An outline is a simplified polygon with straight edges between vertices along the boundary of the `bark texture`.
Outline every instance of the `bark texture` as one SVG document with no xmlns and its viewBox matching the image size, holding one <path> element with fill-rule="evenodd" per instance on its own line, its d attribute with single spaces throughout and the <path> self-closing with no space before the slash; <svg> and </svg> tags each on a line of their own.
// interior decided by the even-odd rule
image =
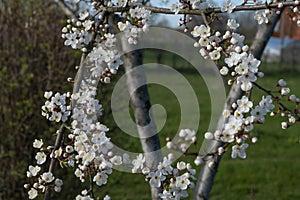
<svg viewBox="0 0 300 200">
<path fill-rule="evenodd" d="M 212 156 L 209 154 L 217 152 L 218 148 L 223 146 L 224 143 L 216 141 L 209 141 L 205 140 L 202 145 L 200 152 L 205 159 L 205 161 L 199 175 L 196 187 L 195 188 L 194 200 L 205 200 L 209 199 L 209 194 L 211 190 L 218 167 L 221 160 L 221 156 Z M 264 49 L 272 34 L 276 24 L 280 17 L 281 16 L 274 13 L 271 17 L 268 24 L 261 25 L 257 32 L 254 40 L 251 47 L 251 52 L 255 58 L 260 59 L 264 50 Z M 224 106 L 225 109 L 231 108 L 232 103 L 242 97 L 243 93 L 240 88 L 240 84 L 234 84 L 231 88 Z M 222 115 L 221 115 L 218 122 L 216 130 L 222 130 L 227 119 Z M 210 166 L 211 161 L 215 165 Z"/>
<path fill-rule="evenodd" d="M 146 160 L 146 165 L 150 168 L 154 169 L 162 159 L 162 155 L 160 149 L 160 142 L 157 134 L 157 130 L 155 124 L 151 111 L 151 105 L 150 101 L 147 87 L 146 82 L 146 78 L 144 70 L 140 67 L 138 70 L 134 70 L 134 68 L 142 64 L 142 57 L 141 53 L 137 50 L 128 53 L 124 56 L 123 60 L 126 73 L 128 90 L 131 95 L 131 105 L 133 109 L 142 148 L 145 154 Z M 160 199 L 158 195 L 162 190 L 161 188 L 151 187 L 151 191 L 152 199 L 155 200 Z M 126 48 L 127 41 L 123 42 L 123 48 Z M 143 85 L 140 87 L 138 86 Z"/>
</svg>

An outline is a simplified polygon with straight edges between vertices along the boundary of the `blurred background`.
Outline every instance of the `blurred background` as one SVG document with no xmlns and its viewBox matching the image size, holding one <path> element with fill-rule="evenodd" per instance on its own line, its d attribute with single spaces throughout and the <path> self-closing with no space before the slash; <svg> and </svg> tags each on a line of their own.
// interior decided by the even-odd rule
<svg viewBox="0 0 300 200">
<path fill-rule="evenodd" d="M 41 107 L 44 103 L 43 93 L 47 90 L 62 91 L 71 89 L 71 85 L 66 82 L 68 76 L 73 76 L 75 72 L 74 67 L 79 61 L 79 56 L 68 48 L 64 47 L 63 41 L 60 37 L 61 30 L 66 20 L 65 16 L 52 1 L 32 0 L 25 1 L 21 0 L 12 1 L 8 0 L 0 0 L 0 36 L 1 40 L 0 45 L 0 89 L 1 93 L 0 100 L 0 132 L 1 136 L 0 153 L 0 199 L 27 199 L 27 195 L 24 190 L 23 186 L 26 181 L 26 172 L 29 163 L 33 163 L 35 152 L 33 152 L 32 143 L 35 138 L 41 137 L 46 141 L 53 142 L 54 140 L 52 136 L 56 129 L 41 116 Z"/>
<path fill-rule="evenodd" d="M 59 92 L 72 91 L 72 85 L 66 81 L 68 77 L 74 77 L 76 72 L 75 66 L 79 64 L 81 54 L 63 45 L 63 41 L 60 36 L 62 27 L 66 24 L 66 16 L 53 1 L 45 0 L 0 0 L 0 124 L 0 199 L 27 199 L 26 191 L 22 186 L 27 182 L 26 173 L 29 164 L 34 163 L 35 152 L 31 145 L 35 138 L 41 138 L 50 145 L 54 143 L 55 138 L 54 134 L 58 126 L 49 122 L 41 116 L 41 107 L 44 103 L 43 95 L 45 91 L 51 90 Z M 211 200 L 258 199 L 300 199 L 300 150 L 300 137 L 299 124 L 284 131 L 280 128 L 281 117 L 268 118 L 266 124 L 255 127 L 254 134 L 258 136 L 259 142 L 248 149 L 248 158 L 244 160 L 231 160 L 229 154 L 225 155 L 219 169 L 211 195 Z M 260 83 L 276 91 L 275 83 L 281 78 L 285 78 L 292 91 L 299 96 L 300 44 L 299 29 L 288 29 L 290 22 L 286 16 L 277 28 L 267 47 L 262 61 L 261 70 L 265 72 L 266 76 Z M 169 52 L 150 49 L 142 51 L 144 63 L 161 63 L 173 67 L 186 77 L 196 91 L 200 103 L 201 115 L 200 127 L 197 133 L 199 141 L 192 149 L 196 150 L 200 145 L 208 124 L 210 111 L 207 105 L 210 100 L 207 89 L 201 76 L 190 66 L 189 62 Z M 135 175 L 114 171 L 105 187 L 95 188 L 96 194 L 103 198 L 108 193 L 113 199 L 150 199 L 150 190 L 142 174 Z M 151 104 L 162 104 L 167 111 L 168 117 L 166 124 L 159 134 L 162 146 L 166 145 L 165 138 L 175 136 L 177 129 L 176 125 L 180 120 L 180 111 L 177 100 L 172 92 L 158 85 L 149 85 Z M 132 151 L 141 151 L 139 140 L 123 133 L 114 124 L 110 109 L 110 95 L 115 82 L 120 75 L 116 75 L 110 85 L 99 88 L 100 100 L 105 108 L 103 121 L 110 129 L 110 136 L 115 144 Z M 65 180 L 62 193 L 53 197 L 53 199 L 73 199 L 82 189 L 79 182 L 73 175 L 73 169 L 61 169 L 56 172 Z M 241 23 L 240 32 L 246 35 L 246 43 L 250 45 L 255 35 L 257 26 L 253 18 L 253 12 L 245 12 L 233 16 Z M 174 27 L 174 19 L 170 19 L 163 15 L 153 17 L 153 26 Z M 226 30 L 227 15 L 222 15 L 217 19 L 215 28 Z M 200 17 L 193 17 L 194 21 L 188 26 L 192 26 L 202 23 Z M 264 94 L 258 91 L 254 97 L 258 100 Z M 183 157 L 184 160 L 193 162 L 193 158 Z M 121 68 L 119 74 L 125 73 Z M 185 45 L 183 40 L 179 45 Z"/>
</svg>

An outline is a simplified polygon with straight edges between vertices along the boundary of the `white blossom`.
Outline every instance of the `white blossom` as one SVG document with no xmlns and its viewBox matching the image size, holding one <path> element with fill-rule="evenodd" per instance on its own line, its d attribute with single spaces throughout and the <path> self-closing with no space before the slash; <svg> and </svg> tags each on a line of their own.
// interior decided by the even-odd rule
<svg viewBox="0 0 300 200">
<path fill-rule="evenodd" d="M 287 129 L 288 127 L 288 123 L 286 122 L 282 122 L 281 125 L 282 129 Z"/>
<path fill-rule="evenodd" d="M 176 177 L 176 184 L 175 182 L 176 187 L 180 188 L 182 190 L 186 190 L 191 182 L 190 182 L 188 173 L 186 173 L 180 176 Z"/>
<path fill-rule="evenodd" d="M 46 99 L 50 99 L 52 96 L 53 92 L 51 91 L 45 91 L 44 96 Z"/>
<path fill-rule="evenodd" d="M 148 176 L 150 179 L 149 183 L 153 186 L 155 187 L 159 187 L 161 186 L 161 182 L 165 180 L 167 178 L 161 173 L 162 172 L 158 170 L 155 172 L 150 172 L 150 174 Z"/>
<path fill-rule="evenodd" d="M 33 143 L 33 147 L 39 149 L 43 146 L 43 141 L 44 140 L 40 139 L 41 140 L 35 139 Z"/>
<path fill-rule="evenodd" d="M 46 161 L 47 156 L 46 155 L 44 152 L 37 152 L 36 156 L 35 157 L 36 161 L 37 159 L 37 164 L 41 165 L 42 164 Z"/>
<path fill-rule="evenodd" d="M 220 70 L 220 74 L 224 76 L 228 74 L 229 71 L 227 67 L 223 66 Z"/>
<path fill-rule="evenodd" d="M 203 159 L 199 156 L 197 156 L 195 160 L 194 159 L 194 163 L 197 165 L 195 166 L 198 166 L 203 163 Z"/>
<path fill-rule="evenodd" d="M 236 21 L 235 19 L 228 19 L 227 24 L 227 25 L 230 29 L 235 30 L 240 26 Z"/>
<path fill-rule="evenodd" d="M 238 64 L 238 61 L 239 63 L 241 59 L 241 55 L 237 53 L 233 52 L 230 54 L 230 57 L 224 59 L 225 63 L 230 67 L 234 66 Z"/>
<path fill-rule="evenodd" d="M 290 89 L 286 87 L 287 88 L 282 88 L 281 91 L 281 95 L 283 95 L 284 96 L 289 94 L 290 93 Z"/>
<path fill-rule="evenodd" d="M 173 142 L 172 141 L 168 141 L 166 145 L 166 146 L 168 149 L 172 149 L 173 147 Z"/>
<path fill-rule="evenodd" d="M 182 161 L 177 163 L 177 168 L 178 170 L 182 170 L 186 169 L 186 163 Z"/>
<path fill-rule="evenodd" d="M 143 169 L 143 168 L 145 161 L 145 156 L 144 158 L 143 154 L 139 154 L 132 162 L 133 166 L 132 172 L 134 173 L 139 169 Z"/>
<path fill-rule="evenodd" d="M 85 29 L 85 31 L 86 31 L 90 30 L 94 22 L 90 20 L 85 20 L 82 24 Z"/>
<path fill-rule="evenodd" d="M 256 106 L 251 112 L 251 114 L 254 118 L 255 122 L 256 121 L 264 122 L 265 118 L 264 116 L 266 115 L 266 110 L 265 110 L 261 107 L 260 106 Z"/>
<path fill-rule="evenodd" d="M 249 112 L 250 108 L 252 108 L 253 104 L 251 101 L 249 101 L 248 97 L 244 96 L 241 99 L 237 100 L 237 104 L 238 106 L 237 111 L 239 111 L 241 113 L 245 113 Z"/>
<path fill-rule="evenodd" d="M 210 51 L 209 55 L 212 60 L 216 60 L 220 59 L 221 55 L 219 51 L 217 50 L 215 50 L 211 52 Z"/>
<path fill-rule="evenodd" d="M 295 122 L 296 124 L 296 118 L 294 116 L 290 116 L 288 119 L 290 123 L 294 124 Z"/>
<path fill-rule="evenodd" d="M 167 175 L 171 173 L 173 169 L 171 165 L 172 163 L 171 159 L 170 159 L 166 157 L 164 157 L 162 162 L 159 162 L 158 167 L 157 165 L 157 169 L 161 171 L 163 175 Z"/>
<path fill-rule="evenodd" d="M 64 42 L 65 47 L 66 46 L 70 46 L 74 49 L 76 49 L 79 42 L 77 38 L 77 34 L 75 33 L 68 33 L 64 36 L 68 39 Z"/>
<path fill-rule="evenodd" d="M 179 133 L 179 137 L 183 138 L 185 141 L 190 141 L 194 142 L 196 133 L 194 130 L 186 129 L 181 129 Z"/>
<path fill-rule="evenodd" d="M 36 189 L 32 188 L 28 191 L 29 200 L 30 199 L 35 199 L 37 197 L 38 193 Z"/>
<path fill-rule="evenodd" d="M 232 4 L 230 0 L 226 0 L 226 3 L 221 7 L 221 11 L 223 12 L 232 13 L 233 10 L 236 6 L 233 4 Z"/>
<path fill-rule="evenodd" d="M 101 186 L 107 183 L 107 179 L 108 177 L 106 173 L 102 172 L 99 172 L 94 176 L 93 181 L 99 186 Z"/>
<path fill-rule="evenodd" d="M 213 140 L 214 139 L 214 135 L 210 132 L 206 132 L 204 136 L 205 138 L 205 139 L 209 140 Z"/>
<path fill-rule="evenodd" d="M 194 36 L 192 37 L 198 37 L 200 36 L 202 38 L 206 38 L 210 36 L 211 35 L 210 31 L 210 27 L 208 27 L 204 25 L 199 25 L 201 26 L 195 26 L 192 32 L 190 33 Z"/>
<path fill-rule="evenodd" d="M 236 158 L 237 156 L 243 159 L 247 158 L 246 157 L 246 153 L 245 150 L 248 146 L 248 144 L 246 143 L 241 144 L 243 145 L 234 145 L 232 148 L 232 152 L 231 156 L 232 158 Z"/>
<path fill-rule="evenodd" d="M 85 12 L 80 12 L 79 14 L 79 18 L 80 20 L 84 20 L 89 16 L 89 12 L 87 11 L 83 11 Z"/>
<path fill-rule="evenodd" d="M 176 16 L 180 11 L 181 9 L 177 1 L 176 4 L 172 4 L 171 9 L 171 11 L 175 13 Z"/>
<path fill-rule="evenodd" d="M 124 153 L 122 157 L 123 163 L 129 165 L 127 164 L 131 164 L 131 162 L 130 158 L 128 154 Z"/>
<path fill-rule="evenodd" d="M 110 159 L 110 160 L 112 164 L 117 165 L 121 165 L 122 163 L 122 157 L 120 156 L 115 156 Z"/>
<path fill-rule="evenodd" d="M 278 86 L 285 87 L 287 84 L 285 80 L 283 79 L 281 79 L 277 82 Z"/>
<path fill-rule="evenodd" d="M 164 200 L 169 200 L 174 199 L 173 196 L 169 191 L 165 190 L 164 190 L 162 194 L 159 194 L 160 198 L 162 198 Z"/>
<path fill-rule="evenodd" d="M 293 94 L 289 96 L 289 100 L 292 102 L 296 102 L 297 98 L 295 94 Z"/>
<path fill-rule="evenodd" d="M 28 167 L 27 176 L 28 177 L 32 177 L 37 176 L 38 172 L 42 169 L 38 166 L 35 166 L 35 167 L 31 165 Z"/>
<path fill-rule="evenodd" d="M 47 183 L 49 183 L 53 181 L 54 180 L 54 176 L 53 176 L 52 172 L 46 172 L 41 175 L 41 179 Z"/>
<path fill-rule="evenodd" d="M 239 118 L 233 117 L 235 116 L 230 116 L 227 123 L 225 124 L 224 129 L 228 134 L 233 135 L 237 133 L 243 123 L 243 120 Z"/>
<path fill-rule="evenodd" d="M 272 98 L 269 94 L 268 96 L 264 97 L 266 96 L 263 96 L 261 101 L 259 102 L 259 106 L 263 108 L 266 112 L 271 112 L 275 107 L 273 103 Z"/>
<path fill-rule="evenodd" d="M 108 195 L 107 195 L 102 199 L 105 200 L 111 200 L 111 197 Z"/>
<path fill-rule="evenodd" d="M 264 10 L 260 11 L 256 11 L 254 18 L 256 21 L 257 19 L 258 24 L 268 23 L 269 21 L 268 16 Z"/>
</svg>

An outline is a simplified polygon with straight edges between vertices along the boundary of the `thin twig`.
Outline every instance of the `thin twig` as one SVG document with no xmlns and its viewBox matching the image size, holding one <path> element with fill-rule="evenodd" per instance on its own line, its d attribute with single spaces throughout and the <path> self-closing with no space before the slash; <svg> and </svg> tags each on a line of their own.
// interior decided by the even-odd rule
<svg viewBox="0 0 300 200">
<path fill-rule="evenodd" d="M 276 96 L 274 95 L 273 94 L 271 91 L 266 89 L 255 82 L 252 82 L 253 86 L 254 85 L 261 90 L 268 94 L 274 99 L 276 99 Z M 284 111 L 289 111 L 289 112 L 294 114 L 298 119 L 299 120 L 300 120 L 300 116 L 298 116 L 298 114 L 291 110 L 282 103 L 280 102 L 277 103 L 282 107 Z"/>
<path fill-rule="evenodd" d="M 88 192 L 89 192 L 92 198 L 94 198 L 93 185 L 94 187 L 93 182 L 93 180 L 91 172 L 89 170 L 90 187 L 90 188 Z"/>
<path fill-rule="evenodd" d="M 206 16 L 202 11 L 201 15 L 206 26 L 209 27 L 209 24 L 206 18 Z"/>
<path fill-rule="evenodd" d="M 62 141 L 64 132 L 65 132 L 66 128 L 65 124 L 62 124 L 59 130 L 58 130 L 56 139 L 54 147 L 50 155 L 54 155 L 54 152 L 60 148 L 61 146 Z M 48 171 L 52 173 L 54 172 L 54 168 L 57 161 L 57 159 L 53 156 L 52 156 Z M 50 195 L 50 191 L 49 186 L 46 186 L 45 194 L 44 199 L 45 200 L 49 200 L 51 199 Z"/>
<path fill-rule="evenodd" d="M 193 152 L 187 151 L 183 153 L 185 156 L 197 156 L 200 154 L 197 152 Z"/>
</svg>

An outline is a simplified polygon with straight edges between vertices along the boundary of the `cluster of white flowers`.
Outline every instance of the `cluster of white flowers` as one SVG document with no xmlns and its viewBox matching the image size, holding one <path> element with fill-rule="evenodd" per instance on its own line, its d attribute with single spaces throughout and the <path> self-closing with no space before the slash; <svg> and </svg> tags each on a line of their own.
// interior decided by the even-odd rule
<svg viewBox="0 0 300 200">
<path fill-rule="evenodd" d="M 274 98 L 276 98 L 276 100 L 281 101 L 286 100 L 286 101 L 291 103 L 294 107 L 294 109 L 282 108 L 279 107 L 278 111 L 276 113 L 275 111 L 271 112 L 270 116 L 274 116 L 277 114 L 278 114 L 282 117 L 286 118 L 286 120 L 281 123 L 281 125 L 282 129 L 286 129 L 293 125 L 297 122 L 299 122 L 300 119 L 298 115 L 300 112 L 298 106 L 300 102 L 300 98 L 298 98 L 295 94 L 291 94 L 290 96 L 290 88 L 286 86 L 288 85 L 284 79 L 280 79 L 277 83 L 276 86 L 280 88 L 278 91 L 278 95 Z"/>
<path fill-rule="evenodd" d="M 247 96 L 244 96 L 240 99 L 236 101 L 238 102 L 232 105 L 233 111 L 229 110 L 224 110 L 223 114 L 228 120 L 224 127 L 222 131 L 218 130 L 213 133 L 209 132 L 205 133 L 205 138 L 209 140 L 218 140 L 227 143 L 231 143 L 235 142 L 237 144 L 232 147 L 232 158 L 236 158 L 238 154 L 239 158 L 246 158 L 245 150 L 248 146 L 248 144 L 244 142 L 249 139 L 249 132 L 253 130 L 253 124 L 258 123 L 264 123 L 265 117 L 266 114 L 272 111 L 275 107 L 272 102 L 272 97 L 270 96 L 262 97 L 262 100 L 253 109 L 253 102 L 250 101 Z M 255 143 L 257 139 L 256 137 L 250 138 L 253 143 Z M 220 148 L 218 154 L 221 155 L 225 151 Z"/>
<path fill-rule="evenodd" d="M 181 129 L 178 135 L 180 137 L 176 140 L 173 140 L 173 142 L 170 138 L 166 138 L 167 142 L 166 146 L 167 146 L 168 149 L 172 149 L 177 150 L 181 152 L 186 152 L 190 146 L 192 144 L 196 142 L 197 141 L 196 132 L 193 130 L 187 129 Z"/>
<path fill-rule="evenodd" d="M 256 81 L 258 77 L 262 77 L 264 73 L 257 71 L 260 64 L 260 61 L 256 59 L 253 55 L 248 53 L 249 47 L 243 43 L 245 37 L 237 33 L 233 32 L 235 30 L 240 26 L 234 19 L 229 19 L 227 23 L 228 26 L 232 31 L 228 31 L 223 35 L 217 31 L 213 34 L 211 28 L 204 25 L 195 26 L 193 31 L 190 33 L 195 37 L 200 37 L 199 41 L 194 44 L 195 47 L 201 47 L 200 53 L 204 58 L 209 59 L 216 61 L 220 60 L 223 54 L 225 58 L 224 60 L 227 65 L 228 66 L 224 66 L 220 69 L 220 73 L 224 76 L 230 74 L 234 78 L 228 81 L 228 84 L 231 85 L 235 79 L 237 83 L 241 83 L 241 89 L 244 91 L 249 91 L 252 87 L 252 82 Z"/>
<path fill-rule="evenodd" d="M 48 100 L 44 103 L 46 104 L 42 106 L 42 115 L 46 117 L 48 120 L 53 121 L 60 122 L 60 121 L 64 122 L 68 120 L 68 116 L 69 118 L 71 111 L 70 113 L 71 107 L 69 106 L 67 106 L 67 98 L 71 97 L 70 96 L 70 93 L 63 93 L 65 94 L 56 93 L 53 97 L 53 92 L 51 91 L 47 92 L 45 92 L 44 97 Z"/>
<path fill-rule="evenodd" d="M 173 162 L 172 155 L 169 154 L 168 157 L 164 157 L 162 162 L 157 165 L 156 169 L 151 171 L 148 167 L 144 166 L 145 161 L 145 157 L 141 154 L 140 154 L 132 161 L 133 167 L 132 171 L 135 173 L 139 168 L 146 175 L 146 179 L 151 185 L 155 187 L 159 187 L 163 186 L 163 193 L 159 194 L 160 198 L 162 199 L 175 200 L 188 197 L 188 193 L 187 190 L 194 187 L 194 183 L 192 181 L 197 179 L 193 176 L 196 174 L 196 170 L 192 168 L 190 164 L 182 161 L 176 163 L 176 167 L 171 166 Z"/>
<path fill-rule="evenodd" d="M 300 13 L 298 5 L 299 5 L 299 1 L 297 0 L 295 1 L 295 5 L 297 5 L 291 8 L 293 12 L 294 13 L 292 17 L 292 21 L 295 21 L 298 27 L 300 26 Z"/>
<path fill-rule="evenodd" d="M 73 19 L 71 20 L 67 20 L 68 24 L 67 26 L 63 27 L 62 32 L 62 38 L 66 39 L 63 45 L 70 46 L 74 49 L 81 49 L 84 51 L 86 50 L 82 49 L 87 45 L 88 45 L 92 38 L 91 32 L 94 24 L 94 21 L 87 19 L 89 14 L 85 14 L 86 12 L 85 13 L 81 13 L 81 17 L 80 19 L 81 21 Z"/>
<path fill-rule="evenodd" d="M 188 197 L 188 192 L 186 191 L 190 188 L 194 188 L 194 184 L 192 181 L 197 179 L 193 176 L 196 174 L 196 170 L 192 168 L 190 164 L 181 161 L 176 164 L 176 168 L 171 166 L 172 161 L 165 157 L 164 158 L 163 162 L 159 163 L 157 170 L 148 174 L 147 177 L 151 185 L 155 186 L 156 187 L 160 187 L 162 183 L 165 186 L 162 194 L 160 194 L 160 198 L 165 199 L 179 199 Z"/>
<path fill-rule="evenodd" d="M 120 58 L 120 52 L 116 48 L 116 39 L 114 34 L 108 32 L 109 25 L 104 23 L 99 25 L 95 24 L 93 20 L 89 19 L 90 13 L 86 11 L 81 13 L 80 14 L 80 21 L 72 20 L 68 20 L 68 25 L 62 29 L 63 33 L 61 37 L 66 38 L 65 45 L 70 46 L 75 49 L 80 49 L 84 52 L 88 52 L 87 46 L 91 41 L 92 37 L 92 33 L 97 32 L 96 37 L 93 41 L 94 42 L 94 47 L 88 55 L 89 65 L 89 69 L 92 73 L 90 79 L 93 79 L 92 84 L 95 84 L 95 81 L 98 80 L 105 83 L 110 83 L 110 76 L 116 73 L 120 65 L 124 64 L 123 63 Z M 100 12 L 99 17 L 102 16 Z"/>
<path fill-rule="evenodd" d="M 195 27 L 191 34 L 195 37 L 200 37 L 199 41 L 193 46 L 200 47 L 201 45 L 200 53 L 205 58 L 217 61 L 221 59 L 224 55 L 224 61 L 226 65 L 220 68 L 220 73 L 225 76 L 230 74 L 233 78 L 228 81 L 229 86 L 234 82 L 241 84 L 241 90 L 248 92 L 252 89 L 254 81 L 255 83 L 258 77 L 264 77 L 264 74 L 258 70 L 260 63 L 249 51 L 249 47 L 243 44 L 244 37 L 234 32 L 232 32 L 240 26 L 235 20 L 229 19 L 227 23 L 228 26 L 231 31 L 227 31 L 223 36 L 218 32 L 214 32 L 208 27 L 204 25 L 198 26 Z M 259 104 L 253 107 L 253 102 L 249 100 L 248 96 L 244 96 L 233 104 L 231 110 L 225 110 L 223 113 L 227 120 L 222 130 L 218 130 L 214 133 L 207 132 L 204 138 L 211 140 L 218 140 L 227 143 L 235 143 L 232 148 L 232 158 L 240 157 L 241 158 L 246 158 L 245 149 L 249 146 L 245 141 L 249 139 L 254 143 L 257 141 L 257 137 L 249 137 L 250 133 L 253 129 L 255 123 L 264 123 L 266 114 L 272 112 L 275 107 L 273 101 L 275 97 L 271 95 L 265 97 L 263 96 Z M 289 95 L 290 89 L 286 87 L 285 81 L 281 80 L 276 84 L 282 88 L 279 90 L 280 96 L 276 97 L 276 101 L 280 99 L 283 95 Z M 293 122 L 297 120 L 292 113 L 288 113 L 289 122 Z M 221 147 L 216 153 L 220 155 L 226 151 Z M 288 122 L 283 122 L 281 127 L 285 128 L 289 126 Z M 195 163 L 201 163 L 201 159 L 196 159 Z"/>
<path fill-rule="evenodd" d="M 47 158 L 47 153 L 46 155 L 45 151 L 51 151 L 49 150 L 53 147 L 42 148 L 44 144 L 42 139 L 38 140 L 37 138 L 33 143 L 33 147 L 37 149 L 40 149 L 41 151 L 37 153 L 35 157 L 37 165 L 35 166 L 29 165 L 28 170 L 26 173 L 27 177 L 35 180 L 35 182 L 31 184 L 26 184 L 23 186 L 27 189 L 29 189 L 28 193 L 29 199 L 35 199 L 38 195 L 38 191 L 44 192 L 46 188 L 46 186 L 53 185 L 55 193 L 56 192 L 60 192 L 61 190 L 61 186 L 63 185 L 63 181 L 57 177 L 56 180 L 52 172 L 45 172 L 41 174 L 41 167 L 38 165 L 41 165 L 45 163 Z"/>
<path fill-rule="evenodd" d="M 246 153 L 245 150 L 248 146 L 248 144 L 246 143 L 242 143 L 241 145 L 237 144 L 233 146 L 232 147 L 232 151 L 231 156 L 232 158 L 236 158 L 237 156 L 243 159 L 247 158 L 246 157 Z"/>
<path fill-rule="evenodd" d="M 62 145 L 54 151 L 53 147 L 43 148 L 43 140 L 35 140 L 33 146 L 41 150 L 35 157 L 38 165 L 44 164 L 48 158 L 53 158 L 58 160 L 61 165 L 76 167 L 75 176 L 84 182 L 88 174 L 92 173 L 92 181 L 99 186 L 103 185 L 107 183 L 108 175 L 111 174 L 113 166 L 122 164 L 122 157 L 115 155 L 111 152 L 113 145 L 105 134 L 109 129 L 98 121 L 98 117 L 102 114 L 102 106 L 96 98 L 97 84 L 98 80 L 106 83 L 110 83 L 110 76 L 116 73 L 119 67 L 122 63 L 119 53 L 116 49 L 116 40 L 115 35 L 107 32 L 108 24 L 103 24 L 96 28 L 94 22 L 89 18 L 90 14 L 87 12 L 81 12 L 79 20 L 68 20 L 68 25 L 62 29 L 62 37 L 66 38 L 65 45 L 70 46 L 74 49 L 80 49 L 85 52 L 90 42 L 92 33 L 99 29 L 95 41 L 95 46 L 86 57 L 87 62 L 83 69 L 85 72 L 78 92 L 71 95 L 69 93 L 61 95 L 57 92 L 54 96 L 52 92 L 45 92 L 45 98 L 48 100 L 42 108 L 44 116 L 51 121 L 58 121 L 66 122 L 71 113 L 71 106 L 66 106 L 67 97 L 72 103 L 72 120 L 71 127 L 67 129 L 72 132 L 68 135 L 69 142 L 62 141 Z M 52 178 L 49 173 L 44 173 L 40 178 L 33 186 L 27 185 L 29 198 L 34 199 L 38 194 L 38 188 L 43 193 L 45 190 L 44 181 L 48 185 L 53 184 L 53 189 L 58 192 L 61 190 L 62 180 Z M 132 19 L 137 19 L 136 23 L 143 23 L 138 20 L 140 20 L 144 23 L 148 21 L 147 12 L 141 13 L 136 8 L 135 13 L 131 10 Z M 42 168 L 30 165 L 27 174 L 28 177 L 37 177 Z M 82 195 L 78 195 L 75 199 L 92 199 L 87 193 L 83 192 Z M 106 200 L 111 198 L 105 196 Z"/>
<path fill-rule="evenodd" d="M 103 37 L 102 38 L 102 42 L 98 43 L 99 44 L 95 47 L 94 47 L 90 54 L 89 53 L 88 57 L 91 63 L 90 66 L 90 70 L 92 73 L 91 75 L 94 80 L 101 78 L 103 79 L 102 81 L 106 83 L 110 83 L 110 74 L 116 74 L 119 67 L 119 66 L 123 64 L 123 63 L 120 58 L 120 54 L 116 48 L 116 39 L 114 34 L 109 33 L 105 33 Z"/>
<path fill-rule="evenodd" d="M 268 23 L 269 21 L 268 17 L 269 17 L 272 11 L 269 9 L 264 9 L 266 10 L 257 11 L 255 12 L 254 19 L 257 20 L 257 23 L 260 24 Z"/>
<path fill-rule="evenodd" d="M 148 30 L 150 17 L 151 16 L 151 12 L 143 8 L 137 7 L 135 8 L 131 8 L 129 11 L 129 16 L 126 20 L 125 22 L 118 22 L 118 27 L 120 31 L 125 32 L 126 38 L 128 38 L 129 45 L 130 44 L 137 44 L 137 40 L 140 35 L 142 32 L 146 32 Z"/>
<path fill-rule="evenodd" d="M 109 129 L 104 125 L 98 122 L 97 118 L 102 107 L 95 98 L 95 87 L 89 87 L 88 84 L 82 84 L 82 86 L 78 93 L 72 95 L 74 101 L 75 101 L 72 118 L 73 119 L 72 126 L 72 134 L 69 134 L 69 138 L 74 141 L 74 148 L 75 157 L 69 157 L 77 164 L 77 168 L 74 174 L 83 182 L 85 181 L 85 177 L 88 171 L 92 168 L 95 173 L 93 179 L 96 184 L 100 186 L 106 184 L 108 176 L 112 171 L 113 165 L 118 165 L 122 164 L 121 157 L 113 155 L 110 150 L 114 147 L 110 140 L 106 135 L 106 133 Z"/>
<path fill-rule="evenodd" d="M 228 81 L 229 86 L 234 82 L 240 83 L 242 90 L 247 92 L 251 90 L 254 82 L 256 82 L 257 78 L 265 76 L 263 73 L 258 71 L 260 63 L 249 51 L 249 47 L 243 44 L 244 36 L 238 34 L 234 32 L 240 25 L 235 21 L 237 20 L 229 19 L 227 25 L 231 31 L 227 31 L 223 36 L 217 31 L 215 32 L 205 25 L 195 26 L 193 31 L 190 33 L 195 37 L 200 37 L 199 41 L 194 44 L 195 47 L 201 47 L 200 53 L 204 58 L 219 61 L 224 55 L 224 62 L 227 64 L 219 69 L 222 76 L 231 75 L 233 78 Z M 271 117 L 272 116 L 279 112 L 283 116 L 287 116 L 288 120 L 281 123 L 282 129 L 285 129 L 296 122 L 299 118 L 297 115 L 299 100 L 295 95 L 291 95 L 287 100 L 293 102 L 297 105 L 293 113 L 288 109 L 284 108 L 284 110 L 280 104 L 278 112 L 272 112 L 275 107 L 272 100 L 279 101 L 290 93 L 290 89 L 286 86 L 286 82 L 282 79 L 278 81 L 277 86 L 281 87 L 278 96 L 269 95 L 265 97 L 263 96 L 261 101 L 253 109 L 253 102 L 249 100 L 247 96 L 244 96 L 232 105 L 232 110 L 225 110 L 223 113 L 227 120 L 222 130 L 218 130 L 214 133 L 207 132 L 204 137 L 209 140 L 218 140 L 227 143 L 236 143 L 232 147 L 232 158 L 240 157 L 241 158 L 246 158 L 246 154 L 245 150 L 248 146 L 246 140 L 250 139 L 253 144 L 257 141 L 256 137 L 249 137 L 249 133 L 253 128 L 253 124 L 258 123 L 264 123 L 266 114 L 271 112 Z M 266 8 L 266 10 L 257 12 L 256 18 L 259 22 L 259 24 L 268 22 L 268 16 L 272 12 Z M 221 156 L 226 150 L 221 146 L 216 153 Z M 202 158 L 198 156 L 195 161 L 196 164 L 202 164 Z"/>
<path fill-rule="evenodd" d="M 299 26 L 300 26 L 300 18 L 299 4 L 299 0 L 294 0 L 294 5 L 292 6 L 286 7 L 286 13 L 290 12 L 288 13 L 289 16 L 292 21 L 296 22 L 296 25 Z M 278 10 L 274 11 L 270 9 L 263 9 L 265 10 L 256 11 L 255 14 L 254 19 L 257 20 L 258 24 L 268 23 L 269 21 L 269 17 L 272 12 L 276 12 L 278 14 L 281 12 Z M 280 9 L 283 7 L 283 2 L 279 2 L 277 7 Z M 275 0 L 274 2 L 276 2 Z"/>
<path fill-rule="evenodd" d="M 71 131 L 72 133 L 67 136 L 73 141 L 73 146 L 66 147 L 66 152 L 69 151 L 68 164 L 72 166 L 76 165 L 75 176 L 79 178 L 83 183 L 86 179 L 86 177 L 92 170 L 92 180 L 96 185 L 101 186 L 106 184 L 109 176 L 112 172 L 113 165 L 122 165 L 122 157 L 114 154 L 112 151 L 113 145 L 106 134 L 109 130 L 103 123 L 98 122 L 98 118 L 102 113 L 102 106 L 96 98 L 97 80 L 102 79 L 106 83 L 110 82 L 110 74 L 115 74 L 122 63 L 118 52 L 115 48 L 115 44 L 116 40 L 114 35 L 110 33 L 105 33 L 100 39 L 101 41 L 93 49 L 87 57 L 89 64 L 86 68 L 86 77 L 82 81 L 78 92 L 71 95 L 74 105 L 72 115 Z M 75 199 L 91 199 L 87 193 L 82 193 L 83 196 L 79 195 Z"/>
</svg>

